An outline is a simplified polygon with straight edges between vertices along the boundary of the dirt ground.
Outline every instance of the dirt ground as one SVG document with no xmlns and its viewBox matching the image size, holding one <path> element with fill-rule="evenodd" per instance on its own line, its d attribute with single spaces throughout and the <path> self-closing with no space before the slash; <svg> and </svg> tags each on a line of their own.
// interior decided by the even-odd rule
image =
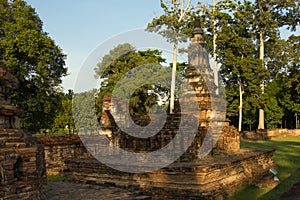
<svg viewBox="0 0 300 200">
<path fill-rule="evenodd" d="M 283 194 L 279 199 L 280 200 L 300 200 L 300 180 L 298 183 L 294 184 L 292 188 L 288 191 Z"/>
<path fill-rule="evenodd" d="M 122 188 L 112 186 L 100 185 L 94 185 L 73 183 L 60 181 L 48 181 L 47 190 L 47 200 L 150 200 L 151 198 L 141 193 L 141 191 L 132 191 Z M 294 185 L 291 189 L 283 194 L 278 200 L 300 200 L 300 181 Z"/>
<path fill-rule="evenodd" d="M 144 195 L 139 191 L 131 191 L 121 188 L 110 186 L 104 186 L 84 184 L 72 183 L 60 181 L 48 181 L 47 190 L 47 200 L 147 200 L 152 199 L 148 196 Z"/>
</svg>

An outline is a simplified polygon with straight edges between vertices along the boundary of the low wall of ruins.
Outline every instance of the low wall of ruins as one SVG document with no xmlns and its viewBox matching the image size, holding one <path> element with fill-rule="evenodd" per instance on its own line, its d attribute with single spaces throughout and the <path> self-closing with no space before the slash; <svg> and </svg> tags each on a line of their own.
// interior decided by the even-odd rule
<svg viewBox="0 0 300 200">
<path fill-rule="evenodd" d="M 121 131 L 114 130 L 117 126 L 113 126 L 113 132 L 110 136 L 104 135 L 80 136 L 76 135 L 56 136 L 39 136 L 38 141 L 44 145 L 47 174 L 63 174 L 64 169 L 66 168 L 64 161 L 75 158 L 87 158 L 92 156 L 89 152 L 93 153 L 93 155 L 97 154 L 97 149 L 105 148 L 97 141 L 103 137 L 108 137 L 121 148 L 130 151 L 141 152 L 158 150 L 167 145 L 177 133 L 180 122 L 180 114 L 168 115 L 167 121 L 164 127 L 154 136 L 145 139 L 135 138 Z M 234 152 L 238 151 L 240 147 L 240 140 L 239 135 L 236 130 L 226 122 L 222 122 L 223 127 L 215 145 L 210 154 L 211 155 L 215 155 Z M 198 151 L 208 131 L 206 127 L 199 127 L 198 131 L 193 142 L 180 159 L 182 161 L 188 161 L 197 160 Z M 80 137 L 85 137 L 89 146 L 89 151 L 86 148 L 83 144 Z M 182 143 L 185 143 L 186 138 L 182 138 Z M 178 147 L 183 145 L 178 143 Z"/>
<path fill-rule="evenodd" d="M 274 138 L 292 136 L 300 136 L 300 129 L 274 129 L 270 130 L 265 130 L 247 131 L 242 133 L 241 136 L 242 139 L 251 140 L 266 140 Z"/>
<path fill-rule="evenodd" d="M 77 135 L 68 135 L 64 136 L 41 136 L 37 137 L 38 141 L 44 145 L 45 156 L 46 162 L 46 168 L 47 174 L 56 175 L 61 174 L 62 176 L 62 173 L 65 168 L 65 160 L 73 158 L 83 158 L 90 157 L 90 155 L 82 143 L 79 136 Z"/>
<path fill-rule="evenodd" d="M 0 132 L 0 199 L 5 199 L 34 200 L 40 200 L 45 199 L 45 186 L 47 181 L 45 171 L 45 164 L 44 153 L 42 145 L 38 144 L 35 137 L 31 137 L 31 135 L 27 135 L 20 130 L 12 129 L 1 129 Z"/>
</svg>

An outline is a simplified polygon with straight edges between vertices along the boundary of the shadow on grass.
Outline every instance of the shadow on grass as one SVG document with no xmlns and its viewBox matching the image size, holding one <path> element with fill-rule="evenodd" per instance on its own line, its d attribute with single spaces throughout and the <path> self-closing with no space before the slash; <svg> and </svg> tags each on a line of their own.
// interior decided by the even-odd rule
<svg viewBox="0 0 300 200">
<path fill-rule="evenodd" d="M 271 200 L 278 199 L 283 193 L 291 188 L 293 184 L 297 183 L 300 179 L 300 137 L 284 137 L 266 141 L 241 141 L 241 148 L 272 148 L 276 149 L 273 159 L 278 166 L 278 176 L 280 180 L 280 184 L 272 190 L 267 188 L 262 189 L 255 186 L 251 186 L 244 189 L 236 193 L 236 194 L 229 198 L 229 200 L 241 200 L 239 199 L 253 200 L 257 199 L 264 200 Z"/>
<path fill-rule="evenodd" d="M 294 172 L 288 177 L 280 182 L 280 184 L 274 189 L 270 191 L 261 197 L 259 199 L 265 200 L 264 199 L 268 200 L 277 199 L 285 192 L 289 190 L 292 186 L 300 180 L 300 170 L 298 167 L 298 170 Z"/>
</svg>

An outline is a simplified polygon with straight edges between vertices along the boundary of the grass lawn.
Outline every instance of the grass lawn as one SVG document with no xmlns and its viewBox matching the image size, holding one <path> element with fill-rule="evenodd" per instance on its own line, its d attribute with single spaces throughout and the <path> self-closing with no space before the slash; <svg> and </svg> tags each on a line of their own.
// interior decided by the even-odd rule
<svg viewBox="0 0 300 200">
<path fill-rule="evenodd" d="M 278 172 L 278 176 L 280 180 L 280 184 L 273 190 L 269 189 L 259 189 L 258 187 L 252 186 L 238 192 L 228 200 L 253 200 L 257 199 L 266 200 L 276 200 L 281 194 L 290 189 L 292 185 L 300 180 L 300 137 L 285 137 L 264 141 L 250 141 L 252 142 L 241 141 L 241 148 L 272 148 L 277 149 L 273 157 L 275 162 L 279 166 Z"/>
<path fill-rule="evenodd" d="M 64 181 L 65 177 L 60 175 L 47 175 L 47 180 L 54 181 Z"/>
</svg>

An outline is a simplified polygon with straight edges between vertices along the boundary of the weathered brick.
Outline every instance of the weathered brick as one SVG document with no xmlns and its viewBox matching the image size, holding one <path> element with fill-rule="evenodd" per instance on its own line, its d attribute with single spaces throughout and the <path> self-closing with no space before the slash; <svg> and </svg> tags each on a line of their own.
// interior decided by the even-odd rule
<svg viewBox="0 0 300 200">
<path fill-rule="evenodd" d="M 0 80 L 2 88 L 0 92 L 0 147 L 0 181 L 1 179 L 0 188 L 0 199 L 11 200 L 39 200 L 44 199 L 45 195 L 44 187 L 46 182 L 46 176 L 41 175 L 45 174 L 44 157 L 44 152 L 42 148 L 40 148 L 38 143 L 36 143 L 36 139 L 29 134 L 19 129 L 17 122 L 12 125 L 12 121 L 18 121 L 15 119 L 22 115 L 22 111 L 12 105 L 8 97 L 18 85 L 18 81 L 13 76 L 7 72 L 5 67 L 0 63 Z M 37 167 L 37 163 L 41 164 Z M 33 146 L 30 148 L 27 146 Z"/>
</svg>

